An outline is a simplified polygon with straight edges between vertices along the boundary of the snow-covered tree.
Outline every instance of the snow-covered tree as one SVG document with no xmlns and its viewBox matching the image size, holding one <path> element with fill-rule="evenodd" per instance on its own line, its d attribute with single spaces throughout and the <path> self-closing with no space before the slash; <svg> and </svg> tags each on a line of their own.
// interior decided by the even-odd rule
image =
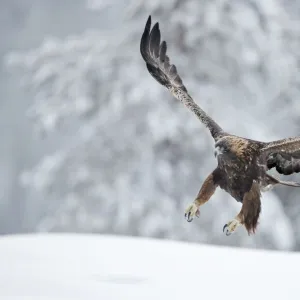
<svg viewBox="0 0 300 300">
<path fill-rule="evenodd" d="M 28 113 L 39 133 L 46 134 L 58 133 L 65 140 L 55 152 L 48 155 L 33 169 L 24 171 L 20 179 L 21 183 L 47 200 L 46 214 L 37 226 L 37 230 L 50 231 L 78 231 L 138 235 L 240 246 L 283 249 L 300 249 L 300 236 L 292 228 L 291 220 L 284 211 L 282 201 L 273 191 L 263 195 L 263 210 L 258 233 L 250 238 L 243 229 L 231 238 L 225 237 L 222 232 L 222 226 L 239 211 L 240 205 L 222 191 L 218 191 L 210 202 L 203 206 L 200 218 L 188 225 L 183 216 L 185 207 L 196 195 L 203 181 L 216 165 L 213 155 L 213 141 L 204 126 L 149 75 L 139 52 L 139 42 L 147 18 L 150 13 L 155 21 L 159 21 L 163 37 L 168 43 L 169 54 L 194 99 L 223 127 L 232 133 L 254 139 L 267 141 L 297 134 L 299 106 L 296 99 L 299 85 L 298 77 L 299 22 L 292 20 L 282 1 L 238 0 L 176 0 L 158 1 L 130 1 L 121 21 L 122 26 L 108 31 L 88 29 L 83 33 L 62 39 L 47 37 L 40 47 L 26 52 L 11 52 L 5 57 L 7 67 L 21 74 L 20 83 L 34 95 L 33 103 Z M 89 1 L 87 9 L 103 9 L 112 3 Z M 283 192 L 287 200 L 294 192 L 285 188 Z M 293 210 L 300 210 L 300 204 L 295 203 Z"/>
</svg>

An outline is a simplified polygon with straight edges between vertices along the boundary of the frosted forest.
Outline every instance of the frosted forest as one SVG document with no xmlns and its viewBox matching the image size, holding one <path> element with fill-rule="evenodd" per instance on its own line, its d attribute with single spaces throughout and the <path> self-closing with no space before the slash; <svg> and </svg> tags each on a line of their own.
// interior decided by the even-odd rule
<svg viewBox="0 0 300 300">
<path fill-rule="evenodd" d="M 139 43 L 148 15 L 152 15 L 153 22 L 159 21 L 163 39 L 168 42 L 168 54 L 196 102 L 224 128 L 233 134 L 257 140 L 268 141 L 299 135 L 300 121 L 300 104 L 298 100 L 300 89 L 299 65 L 300 59 L 300 0 L 165 0 L 65 1 L 35 0 L 24 2 L 16 1 L 2 1 L 0 14 L 12 16 L 4 19 L 1 69 L 1 132 L 2 136 L 1 167 L 0 234 L 32 232 L 78 232 L 141 236 L 229 246 L 296 251 L 300 250 L 300 190 L 287 187 L 279 187 L 262 195 L 262 212 L 257 233 L 250 237 L 243 228 L 228 238 L 222 232 L 223 225 L 233 218 L 240 209 L 240 204 L 223 191 L 218 190 L 210 201 L 201 208 L 201 217 L 189 224 L 184 218 L 184 210 L 196 195 L 204 179 L 216 166 L 213 139 L 199 120 L 150 76 L 139 53 Z M 300 181 L 299 174 L 290 178 Z"/>
</svg>

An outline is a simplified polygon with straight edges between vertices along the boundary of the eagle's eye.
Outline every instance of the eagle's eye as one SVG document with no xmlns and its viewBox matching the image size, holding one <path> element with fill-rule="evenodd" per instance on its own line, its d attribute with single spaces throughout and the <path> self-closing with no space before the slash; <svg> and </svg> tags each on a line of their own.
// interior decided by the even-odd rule
<svg viewBox="0 0 300 300">
<path fill-rule="evenodd" d="M 229 152 L 229 147 L 228 149 L 227 145 L 222 144 L 222 145 L 220 144 L 216 146 L 215 149 L 214 153 L 215 157 L 216 157 L 221 154 L 225 154 Z"/>
</svg>

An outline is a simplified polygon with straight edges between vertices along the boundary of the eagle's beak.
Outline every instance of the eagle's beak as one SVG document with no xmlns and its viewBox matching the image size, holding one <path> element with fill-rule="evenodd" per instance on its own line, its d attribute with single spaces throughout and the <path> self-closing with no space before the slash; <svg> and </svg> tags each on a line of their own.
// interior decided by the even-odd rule
<svg viewBox="0 0 300 300">
<path fill-rule="evenodd" d="M 220 154 L 222 154 L 222 152 L 219 146 L 215 148 L 214 152 L 214 156 L 216 157 Z"/>
</svg>

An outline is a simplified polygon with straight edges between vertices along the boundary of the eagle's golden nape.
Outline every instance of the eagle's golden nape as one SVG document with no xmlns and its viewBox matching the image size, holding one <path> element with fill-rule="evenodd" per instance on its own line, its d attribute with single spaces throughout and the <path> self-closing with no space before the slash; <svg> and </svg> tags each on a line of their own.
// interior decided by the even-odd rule
<svg viewBox="0 0 300 300">
<path fill-rule="evenodd" d="M 282 185 L 296 187 L 300 187 L 300 183 L 280 180 L 271 176 L 266 172 L 274 167 L 279 174 L 287 175 L 300 172 L 300 137 L 291 138 L 270 142 L 262 142 L 240 137 L 227 133 L 193 100 L 178 73 L 176 66 L 170 63 L 170 59 L 167 54 L 167 43 L 161 40 L 159 24 L 155 23 L 151 30 L 151 16 L 148 17 L 140 43 L 140 52 L 148 71 L 157 82 L 167 88 L 169 92 L 189 109 L 209 130 L 215 142 L 215 150 L 218 166 L 205 180 L 195 200 L 186 208 L 185 217 L 190 223 L 195 216 L 199 216 L 199 207 L 207 202 L 212 196 L 218 186 L 242 204 L 241 212 L 231 221 L 224 226 L 223 230 L 227 236 L 235 231 L 240 225 L 244 226 L 249 235 L 255 233 L 261 210 L 260 192 L 276 185 Z"/>
</svg>

